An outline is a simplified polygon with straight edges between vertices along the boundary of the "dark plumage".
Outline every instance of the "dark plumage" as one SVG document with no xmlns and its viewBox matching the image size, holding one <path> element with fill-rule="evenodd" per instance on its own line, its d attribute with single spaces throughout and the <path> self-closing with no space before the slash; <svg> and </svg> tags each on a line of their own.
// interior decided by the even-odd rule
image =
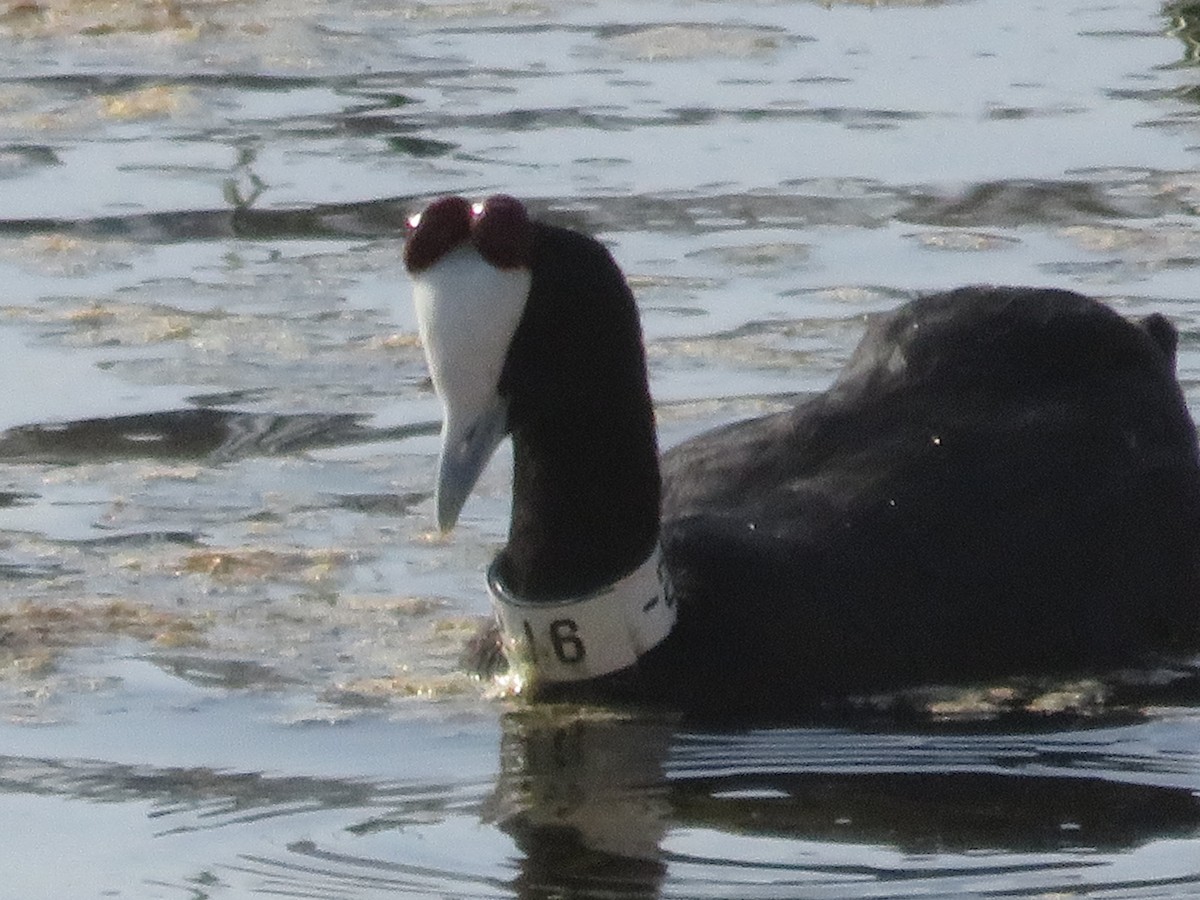
<svg viewBox="0 0 1200 900">
<path fill-rule="evenodd" d="M 874 320 L 844 371 L 827 391 L 785 412 L 719 428 L 668 451 L 659 470 L 640 328 L 634 300 L 618 267 L 599 242 L 567 230 L 530 222 L 520 237 L 532 279 L 497 385 L 514 443 L 513 517 L 495 569 L 509 589 L 533 601 L 593 591 L 631 571 L 660 540 L 679 604 L 675 631 L 630 669 L 590 682 L 540 687 L 542 696 L 586 695 L 666 704 L 703 715 L 785 717 L 846 693 L 1018 674 L 1106 670 L 1200 647 L 1200 466 L 1194 429 L 1174 374 L 1175 332 L 1159 315 L 1130 322 L 1099 302 L 1062 290 L 972 287 L 924 297 Z"/>
</svg>

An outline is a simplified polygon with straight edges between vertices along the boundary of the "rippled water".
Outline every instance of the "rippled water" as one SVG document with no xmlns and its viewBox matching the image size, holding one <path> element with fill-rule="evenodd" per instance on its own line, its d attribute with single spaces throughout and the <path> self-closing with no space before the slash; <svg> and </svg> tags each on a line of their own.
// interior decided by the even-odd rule
<svg viewBox="0 0 1200 900">
<path fill-rule="evenodd" d="M 1200 6 L 1190 3 L 975 0 L 971 2 L 520 2 L 24 0 L 0 7 L 0 738 L 1 895 L 18 897 L 1173 897 L 1200 897 L 1200 720 L 1195 699 L 1160 692 L 1146 709 L 1106 701 L 1098 685 L 998 685 L 929 699 L 932 722 L 861 721 L 725 734 L 585 710 L 531 710 L 492 695 L 457 671 L 458 652 L 485 610 L 481 573 L 506 528 L 508 462 L 498 458 L 450 540 L 433 533 L 430 494 L 438 410 L 422 364 L 399 257 L 402 219 L 433 194 L 513 192 L 542 215 L 601 235 L 624 265 L 641 301 L 663 444 L 825 386 L 862 332 L 865 317 L 923 291 L 969 282 L 1034 283 L 1085 290 L 1132 314 L 1161 311 L 1181 328 L 1180 372 L 1194 410 L 1200 410 L 1200 63 Z"/>
</svg>

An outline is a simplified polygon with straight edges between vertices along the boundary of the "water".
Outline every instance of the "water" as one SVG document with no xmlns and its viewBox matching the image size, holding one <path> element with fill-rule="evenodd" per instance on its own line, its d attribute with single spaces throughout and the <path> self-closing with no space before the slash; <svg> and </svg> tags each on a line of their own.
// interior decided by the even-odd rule
<svg viewBox="0 0 1200 900">
<path fill-rule="evenodd" d="M 437 408 L 426 378 L 399 258 L 403 218 L 434 194 L 513 192 L 541 215 L 597 233 L 612 246 L 640 297 L 663 444 L 826 386 L 862 332 L 864 317 L 926 290 L 973 282 L 1036 283 L 1091 292 L 1131 315 L 1162 311 L 1181 328 L 1180 374 L 1194 411 L 1200 410 L 1199 70 L 1200 15 L 1192 4 L 1009 0 L 935 3 L 677 2 L 142 2 L 31 1 L 0 10 L 0 802 L 4 897 L 1200 897 L 1200 714 L 1194 700 L 1163 694 L 1142 710 L 1105 704 L 1095 684 L 1003 685 L 927 699 L 935 721 L 914 725 L 876 719 L 724 734 L 592 710 L 531 710 L 490 693 L 458 671 L 458 653 L 485 609 L 481 574 L 506 529 L 508 460 L 497 458 L 449 540 L 431 530 Z"/>
</svg>

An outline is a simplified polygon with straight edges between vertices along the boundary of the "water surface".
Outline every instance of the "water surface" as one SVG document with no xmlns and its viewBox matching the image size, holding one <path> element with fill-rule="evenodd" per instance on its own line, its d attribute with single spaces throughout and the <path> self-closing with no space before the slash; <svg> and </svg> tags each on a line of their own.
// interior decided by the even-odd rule
<svg viewBox="0 0 1200 900">
<path fill-rule="evenodd" d="M 1128 315 L 1162 312 L 1181 329 L 1180 373 L 1194 411 L 1200 408 L 1198 14 L 1194 4 L 1047 2 L 392 2 L 34 2 L 0 10 L 0 626 L 0 799 L 6 893 L 23 897 L 1200 897 L 1200 715 L 1194 698 L 1159 689 L 1131 706 L 1094 683 L 994 685 L 925 697 L 933 721 L 863 720 L 733 733 L 697 731 L 663 717 L 524 708 L 461 674 L 458 653 L 486 610 L 481 573 L 506 531 L 508 462 L 501 453 L 450 539 L 431 530 L 437 411 L 421 357 L 399 256 L 403 219 L 429 196 L 513 192 L 540 215 L 599 234 L 623 264 L 640 299 L 663 444 L 826 386 L 863 331 L 865 318 L 924 291 L 972 282 L 1061 286 L 1100 296 Z"/>
</svg>

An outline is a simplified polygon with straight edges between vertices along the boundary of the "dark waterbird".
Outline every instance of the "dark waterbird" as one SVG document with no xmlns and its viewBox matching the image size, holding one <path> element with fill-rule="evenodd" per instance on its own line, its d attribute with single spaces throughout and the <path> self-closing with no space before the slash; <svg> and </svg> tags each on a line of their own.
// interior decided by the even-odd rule
<svg viewBox="0 0 1200 900">
<path fill-rule="evenodd" d="M 786 411 L 721 427 L 658 455 L 640 326 L 632 293 L 610 253 L 590 236 L 531 220 L 518 200 L 500 195 L 473 206 L 461 198 L 441 198 L 411 220 L 405 252 L 431 375 L 445 407 L 436 501 L 439 526 L 448 531 L 498 442 L 511 435 L 515 455 L 510 535 L 487 573 L 506 655 L 538 697 L 587 697 L 662 704 L 700 715 L 787 717 L 847 694 L 1023 674 L 1100 672 L 1194 652 L 1200 644 L 1200 472 L 1195 431 L 1175 376 L 1176 330 L 1159 314 L 1130 321 L 1100 302 L 1060 289 L 969 287 L 922 297 L 874 320 L 844 370 L 826 391 Z"/>
</svg>

